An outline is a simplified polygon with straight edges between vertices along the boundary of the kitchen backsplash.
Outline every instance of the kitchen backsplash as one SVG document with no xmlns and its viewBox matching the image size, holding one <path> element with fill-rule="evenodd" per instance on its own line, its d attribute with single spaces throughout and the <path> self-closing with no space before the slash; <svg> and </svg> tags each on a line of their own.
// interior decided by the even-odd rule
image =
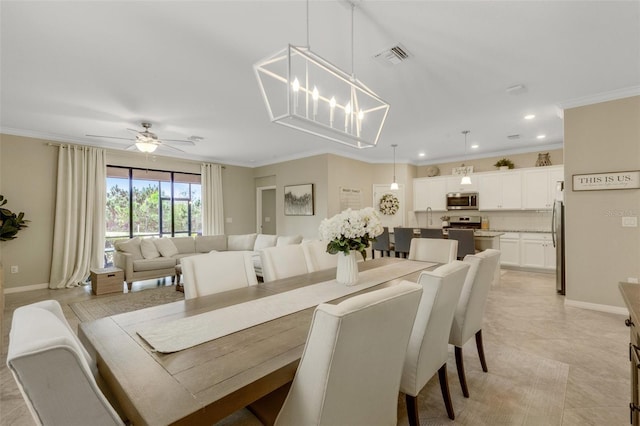
<svg viewBox="0 0 640 426">
<path fill-rule="evenodd" d="M 552 211 L 497 211 L 485 212 L 471 211 L 467 213 L 441 212 L 434 212 L 432 215 L 431 225 L 426 224 L 428 223 L 426 213 L 422 212 L 414 213 L 410 211 L 408 227 L 422 227 L 439 228 L 441 225 L 441 217 L 445 215 L 450 216 L 452 219 L 461 216 L 477 216 L 489 218 L 489 229 L 503 231 L 515 231 L 524 232 L 528 231 L 537 232 L 551 232 L 551 219 Z"/>
</svg>

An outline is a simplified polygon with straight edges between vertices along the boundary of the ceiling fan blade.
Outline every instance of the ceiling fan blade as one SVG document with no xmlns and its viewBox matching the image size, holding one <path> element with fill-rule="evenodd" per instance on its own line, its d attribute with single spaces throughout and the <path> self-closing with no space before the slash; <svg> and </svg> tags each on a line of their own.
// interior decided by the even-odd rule
<svg viewBox="0 0 640 426">
<path fill-rule="evenodd" d="M 131 145 L 124 149 L 127 150 L 132 151 L 137 149 L 135 144 L 133 144 Z"/>
<path fill-rule="evenodd" d="M 168 142 L 179 145 L 184 145 L 193 146 L 197 145 L 192 141 L 188 140 L 178 140 L 162 139 L 162 142 Z"/>
<path fill-rule="evenodd" d="M 159 145 L 161 148 L 164 147 L 170 148 L 177 151 L 184 153 L 186 151 L 184 151 L 180 149 L 165 143 Z"/>
<path fill-rule="evenodd" d="M 111 139 L 115 139 L 126 140 L 131 141 L 133 139 L 129 138 L 115 137 L 110 136 L 98 135 L 92 135 L 88 134 L 84 136 L 91 137 L 106 138 Z"/>
<path fill-rule="evenodd" d="M 126 130 L 136 133 L 141 133 L 142 131 L 134 129 L 128 128 Z"/>
</svg>

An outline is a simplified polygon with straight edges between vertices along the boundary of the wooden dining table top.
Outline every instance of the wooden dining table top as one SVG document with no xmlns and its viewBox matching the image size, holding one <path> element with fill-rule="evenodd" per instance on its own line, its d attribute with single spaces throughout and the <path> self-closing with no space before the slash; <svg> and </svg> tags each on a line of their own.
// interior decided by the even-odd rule
<svg viewBox="0 0 640 426">
<path fill-rule="evenodd" d="M 141 327 L 164 324 L 172 321 L 334 279 L 337 271 L 333 268 L 202 297 L 156 306 L 80 324 L 78 334 L 88 351 L 95 357 L 100 375 L 127 418 L 135 425 L 183 425 L 211 424 L 248 405 L 293 380 L 305 343 L 315 308 L 310 308 L 233 333 L 182 351 L 168 354 L 157 353 L 136 333 Z M 416 281 L 421 271 L 407 274 L 334 301 L 338 302 L 358 294 L 398 284 L 402 280 Z M 359 262 L 360 272 L 407 260 L 388 257 Z M 425 270 L 433 269 L 433 264 L 425 263 Z"/>
</svg>

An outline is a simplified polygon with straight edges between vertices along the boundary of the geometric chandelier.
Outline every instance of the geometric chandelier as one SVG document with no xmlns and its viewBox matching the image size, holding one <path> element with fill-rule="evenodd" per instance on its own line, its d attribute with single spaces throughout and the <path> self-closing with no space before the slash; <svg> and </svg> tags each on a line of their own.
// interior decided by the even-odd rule
<svg viewBox="0 0 640 426">
<path fill-rule="evenodd" d="M 307 47 L 289 45 L 286 48 L 256 63 L 254 69 L 271 121 L 295 129 L 356 148 L 366 148 L 376 146 L 390 106 L 357 79 L 315 54 Z"/>
</svg>

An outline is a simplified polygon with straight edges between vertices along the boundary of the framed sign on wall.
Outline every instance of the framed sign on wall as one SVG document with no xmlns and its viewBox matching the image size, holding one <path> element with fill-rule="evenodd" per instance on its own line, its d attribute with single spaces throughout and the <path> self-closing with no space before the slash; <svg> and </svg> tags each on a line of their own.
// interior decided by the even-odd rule
<svg viewBox="0 0 640 426">
<path fill-rule="evenodd" d="M 626 171 L 622 172 L 612 172 L 588 174 L 577 174 L 572 176 L 572 190 L 575 191 L 612 190 L 617 189 L 636 189 L 640 188 L 640 171 Z"/>
</svg>

